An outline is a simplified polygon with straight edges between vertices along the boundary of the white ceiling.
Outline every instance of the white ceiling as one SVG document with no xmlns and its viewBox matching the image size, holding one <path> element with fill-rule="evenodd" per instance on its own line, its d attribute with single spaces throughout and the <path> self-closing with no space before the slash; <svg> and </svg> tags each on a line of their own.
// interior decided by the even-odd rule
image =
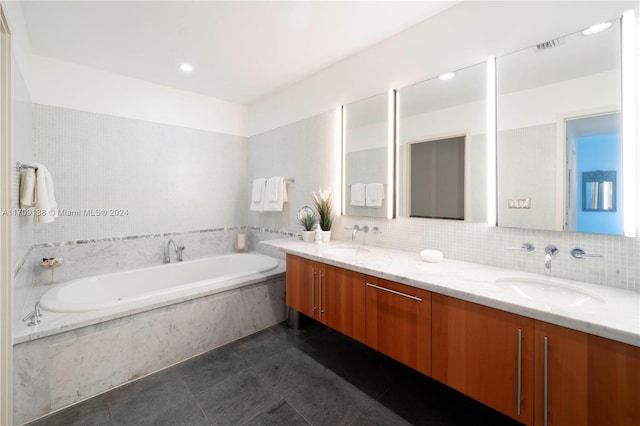
<svg viewBox="0 0 640 426">
<path fill-rule="evenodd" d="M 288 86 L 454 5 L 458 1 L 303 2 L 179 1 L 24 1 L 22 6 L 34 54 L 51 57 L 229 101 L 247 105 Z M 192 63 L 194 70 L 190 75 L 180 71 L 179 65 L 184 62 Z"/>
</svg>

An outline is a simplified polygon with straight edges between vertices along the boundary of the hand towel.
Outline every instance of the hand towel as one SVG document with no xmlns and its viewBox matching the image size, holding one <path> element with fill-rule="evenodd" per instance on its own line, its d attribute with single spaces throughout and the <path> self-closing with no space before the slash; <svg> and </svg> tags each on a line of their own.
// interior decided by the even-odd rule
<svg viewBox="0 0 640 426">
<path fill-rule="evenodd" d="M 370 183 L 366 185 L 365 191 L 366 193 L 365 197 L 366 199 L 365 203 L 367 207 L 382 207 L 382 202 L 384 198 L 384 188 L 382 183 Z"/>
<path fill-rule="evenodd" d="M 282 211 L 284 203 L 288 201 L 288 195 L 286 189 L 286 180 L 282 177 L 272 177 L 267 180 L 265 201 L 263 207 L 263 211 Z"/>
<path fill-rule="evenodd" d="M 258 178 L 253 181 L 252 186 L 252 192 L 250 204 L 250 211 L 263 211 L 263 201 L 266 184 L 267 180 L 263 178 Z"/>
<path fill-rule="evenodd" d="M 48 170 L 44 165 L 38 163 L 34 163 L 33 166 L 38 167 L 35 174 L 36 178 L 35 191 L 36 208 L 42 212 L 42 214 L 36 216 L 37 223 L 51 223 L 57 215 L 57 204 L 55 199 L 52 176 Z"/>
<path fill-rule="evenodd" d="M 351 184 L 351 206 L 365 206 L 365 184 L 361 183 Z"/>
<path fill-rule="evenodd" d="M 36 177 L 35 170 L 31 168 L 27 168 L 21 177 L 20 182 L 20 207 L 23 208 L 33 207 L 36 205 L 35 194 Z"/>
</svg>

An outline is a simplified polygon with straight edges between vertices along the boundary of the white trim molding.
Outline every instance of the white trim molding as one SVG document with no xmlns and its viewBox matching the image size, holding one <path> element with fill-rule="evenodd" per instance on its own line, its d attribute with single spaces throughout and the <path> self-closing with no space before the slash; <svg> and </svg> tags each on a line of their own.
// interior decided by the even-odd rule
<svg viewBox="0 0 640 426">
<path fill-rule="evenodd" d="M 13 369 L 12 320 L 12 285 L 13 281 L 11 255 L 11 216 L 1 214 L 0 219 L 0 425 L 13 425 L 12 382 Z M 2 8 L 0 5 L 0 210 L 11 209 L 13 167 L 11 165 L 11 65 L 11 42 L 9 28 Z"/>
</svg>

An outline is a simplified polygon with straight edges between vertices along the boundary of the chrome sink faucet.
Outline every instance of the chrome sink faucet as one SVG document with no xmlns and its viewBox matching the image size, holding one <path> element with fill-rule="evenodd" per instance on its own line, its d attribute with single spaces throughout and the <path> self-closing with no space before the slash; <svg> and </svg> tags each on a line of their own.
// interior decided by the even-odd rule
<svg viewBox="0 0 640 426">
<path fill-rule="evenodd" d="M 359 231 L 362 231 L 366 233 L 370 230 L 369 229 L 368 225 L 364 225 L 363 227 L 359 227 L 357 224 L 352 227 L 353 228 L 344 228 L 347 230 L 352 230 L 352 240 L 354 240 L 356 235 Z"/>
<path fill-rule="evenodd" d="M 557 247 L 552 245 L 548 245 L 545 249 L 545 268 L 548 273 L 550 273 L 551 269 L 551 263 L 552 257 L 557 255 L 559 251 Z"/>
<path fill-rule="evenodd" d="M 171 243 L 174 246 L 178 261 L 182 261 L 183 259 L 183 252 L 186 246 L 182 245 L 178 245 L 172 238 L 171 241 L 170 239 L 165 247 L 164 254 L 164 263 L 170 263 L 171 261 L 170 251 Z"/>
</svg>

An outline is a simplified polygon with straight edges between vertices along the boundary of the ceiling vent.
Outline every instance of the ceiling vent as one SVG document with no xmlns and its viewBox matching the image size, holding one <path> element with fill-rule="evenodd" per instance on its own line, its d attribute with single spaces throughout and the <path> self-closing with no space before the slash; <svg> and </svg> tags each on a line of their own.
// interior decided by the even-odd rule
<svg viewBox="0 0 640 426">
<path fill-rule="evenodd" d="M 546 50 L 551 49 L 565 43 L 564 38 L 557 38 L 559 39 L 555 39 L 544 42 L 536 45 L 535 48 L 536 51 L 542 51 Z"/>
</svg>

